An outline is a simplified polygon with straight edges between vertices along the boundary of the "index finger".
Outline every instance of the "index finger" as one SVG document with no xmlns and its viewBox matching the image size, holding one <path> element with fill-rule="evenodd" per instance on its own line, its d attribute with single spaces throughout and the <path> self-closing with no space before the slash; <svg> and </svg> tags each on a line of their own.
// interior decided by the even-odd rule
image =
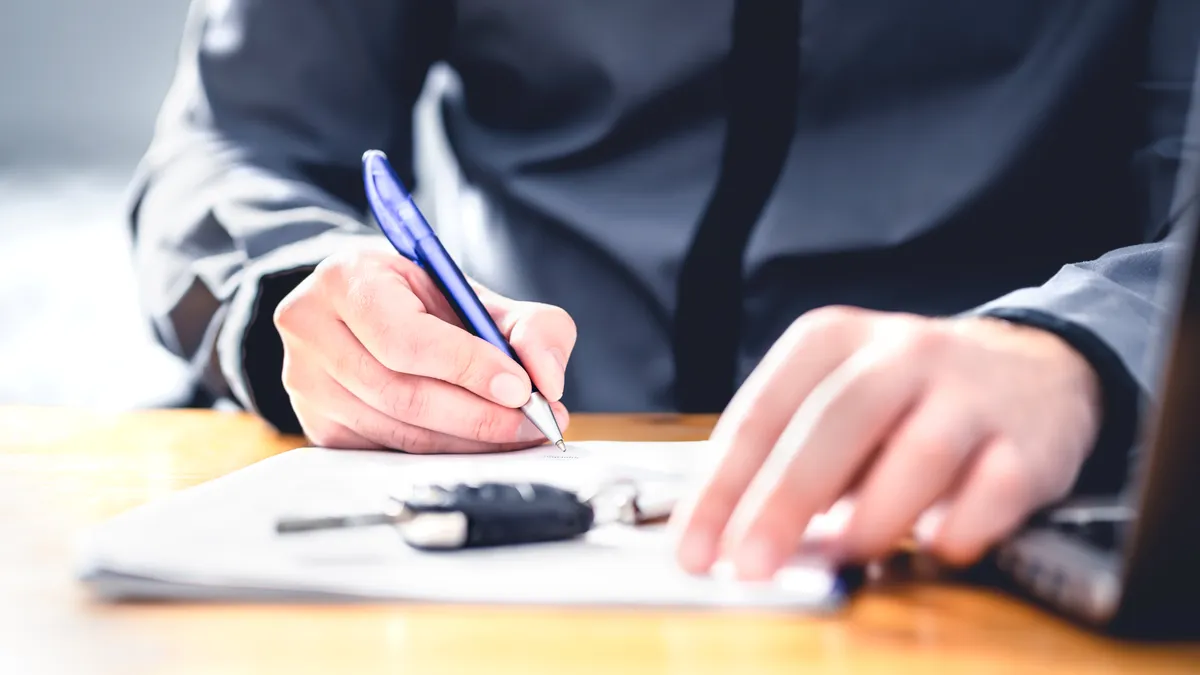
<svg viewBox="0 0 1200 675">
<path fill-rule="evenodd" d="M 677 555 L 680 565 L 694 573 L 704 573 L 714 563 L 719 551 L 719 541 L 728 521 L 741 498 L 800 404 L 822 380 L 852 353 L 863 327 L 855 311 L 830 308 L 801 318 L 771 349 L 739 390 L 716 426 L 710 440 L 719 453 L 719 460 L 695 494 L 678 509 L 671 520 L 680 532 Z"/>
<path fill-rule="evenodd" d="M 803 403 L 776 444 L 766 465 L 755 477 L 731 519 L 726 536 L 738 575 L 747 578 L 771 577 L 798 546 L 812 517 L 844 495 L 847 487 L 923 390 L 923 371 L 910 361 L 895 357 L 890 348 L 868 347 L 846 361 Z"/>
</svg>

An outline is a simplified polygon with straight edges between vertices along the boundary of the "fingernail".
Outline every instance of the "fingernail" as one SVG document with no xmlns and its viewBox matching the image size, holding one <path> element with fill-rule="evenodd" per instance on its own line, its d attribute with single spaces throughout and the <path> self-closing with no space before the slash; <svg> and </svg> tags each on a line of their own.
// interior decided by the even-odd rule
<svg viewBox="0 0 1200 675">
<path fill-rule="evenodd" d="M 693 532 L 685 536 L 680 543 L 678 554 L 681 565 L 690 572 L 702 572 L 711 566 L 714 558 L 715 539 L 705 532 Z"/>
<path fill-rule="evenodd" d="M 515 408 L 525 404 L 529 397 L 529 392 L 520 378 L 510 373 L 501 373 L 493 378 L 490 389 L 492 394 L 498 402 L 504 405 Z"/>
<path fill-rule="evenodd" d="M 552 357 L 556 362 L 561 370 L 565 371 L 566 367 L 566 358 L 562 351 L 557 348 L 552 348 L 549 350 Z"/>
<path fill-rule="evenodd" d="M 773 576 L 779 565 L 777 548 L 769 539 L 749 540 L 740 547 L 735 557 L 735 566 L 739 577 L 745 580 L 764 580 Z"/>
<path fill-rule="evenodd" d="M 913 528 L 913 538 L 919 547 L 926 548 L 930 547 L 937 536 L 945 520 L 946 510 L 936 504 L 923 512 L 918 518 Z"/>
</svg>

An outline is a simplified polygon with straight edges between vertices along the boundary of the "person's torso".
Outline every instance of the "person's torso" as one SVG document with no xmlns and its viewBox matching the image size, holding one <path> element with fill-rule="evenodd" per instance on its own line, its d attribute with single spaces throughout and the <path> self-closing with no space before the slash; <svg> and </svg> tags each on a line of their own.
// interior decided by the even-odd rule
<svg viewBox="0 0 1200 675">
<path fill-rule="evenodd" d="M 762 203 L 728 211 L 740 215 L 708 226 L 745 230 L 744 242 L 704 250 L 716 271 L 729 256 L 740 259 L 737 310 L 709 317 L 713 325 L 737 324 L 738 382 L 793 319 L 818 306 L 840 304 L 942 315 L 963 311 L 1018 287 L 1040 284 L 1064 264 L 1085 260 L 1136 239 L 1139 216 L 1131 159 L 1142 121 L 1135 93 L 1150 3 L 1146 0 L 854 0 L 802 2 L 790 37 L 785 30 L 777 53 L 794 62 L 747 72 L 738 55 L 757 46 L 750 35 L 736 33 L 735 0 L 613 0 L 602 3 L 555 0 L 458 0 L 447 61 L 459 80 L 442 105 L 443 122 L 463 186 L 438 191 L 435 221 L 471 275 L 500 292 L 566 307 L 579 324 L 579 340 L 570 368 L 566 403 L 579 410 L 673 410 L 678 408 L 674 357 L 682 331 L 701 341 L 706 328 L 694 315 L 680 329 L 680 278 L 721 180 L 736 200 L 756 186 L 740 185 L 770 141 L 760 138 L 758 151 L 727 156 L 728 144 L 754 133 L 754 92 L 764 87 L 763 105 L 790 103 L 780 169 L 769 173 Z M 759 0 L 760 22 L 789 15 L 780 0 Z M 730 111 L 740 106 L 740 135 L 731 130 Z M 779 80 L 791 65 L 796 79 Z"/>
</svg>

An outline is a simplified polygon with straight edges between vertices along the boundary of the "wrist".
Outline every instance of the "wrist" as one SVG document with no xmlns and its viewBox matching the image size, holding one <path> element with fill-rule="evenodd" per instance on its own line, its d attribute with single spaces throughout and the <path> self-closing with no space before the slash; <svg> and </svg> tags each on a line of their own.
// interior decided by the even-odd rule
<svg viewBox="0 0 1200 675">
<path fill-rule="evenodd" d="M 330 230 L 319 235 L 280 247 L 264 255 L 244 268 L 237 289 L 224 307 L 224 318 L 217 341 L 219 363 L 232 396 L 242 408 L 256 414 L 282 433 L 299 433 L 300 426 L 282 383 L 283 345 L 272 319 L 276 306 L 326 257 L 346 248 L 372 245 L 377 238 L 367 230 L 355 231 Z"/>
<path fill-rule="evenodd" d="M 1081 394 L 1095 412 L 1096 430 L 1090 453 L 1076 482 L 1075 494 L 1109 494 L 1120 491 L 1128 477 L 1129 459 L 1140 425 L 1141 391 L 1128 368 L 1113 349 L 1093 332 L 1084 327 L 1039 310 L 1012 308 L 998 308 L 977 316 L 981 318 L 1003 321 L 1017 328 L 1036 331 L 1052 340 L 1067 366 L 1080 383 Z"/>
<path fill-rule="evenodd" d="M 1046 361 L 1048 367 L 1052 368 L 1068 382 L 1068 388 L 1076 393 L 1091 415 L 1092 427 L 1099 428 L 1104 409 L 1104 385 L 1099 363 L 1078 344 L 1078 340 L 1072 340 L 1062 333 L 1039 324 L 1011 320 L 1006 318 L 985 316 L 976 320 L 987 322 L 1003 330 L 1010 331 Z"/>
</svg>

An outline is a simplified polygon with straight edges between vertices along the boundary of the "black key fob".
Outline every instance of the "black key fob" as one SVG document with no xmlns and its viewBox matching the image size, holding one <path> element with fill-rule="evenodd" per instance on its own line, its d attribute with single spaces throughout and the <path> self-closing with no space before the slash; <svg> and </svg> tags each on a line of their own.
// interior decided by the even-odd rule
<svg viewBox="0 0 1200 675">
<path fill-rule="evenodd" d="M 572 492 L 548 485 L 535 483 L 482 483 L 421 487 L 401 500 L 408 516 L 398 526 L 405 541 L 414 548 L 435 551 L 515 545 L 571 539 L 590 531 L 595 517 L 592 507 Z"/>
</svg>

